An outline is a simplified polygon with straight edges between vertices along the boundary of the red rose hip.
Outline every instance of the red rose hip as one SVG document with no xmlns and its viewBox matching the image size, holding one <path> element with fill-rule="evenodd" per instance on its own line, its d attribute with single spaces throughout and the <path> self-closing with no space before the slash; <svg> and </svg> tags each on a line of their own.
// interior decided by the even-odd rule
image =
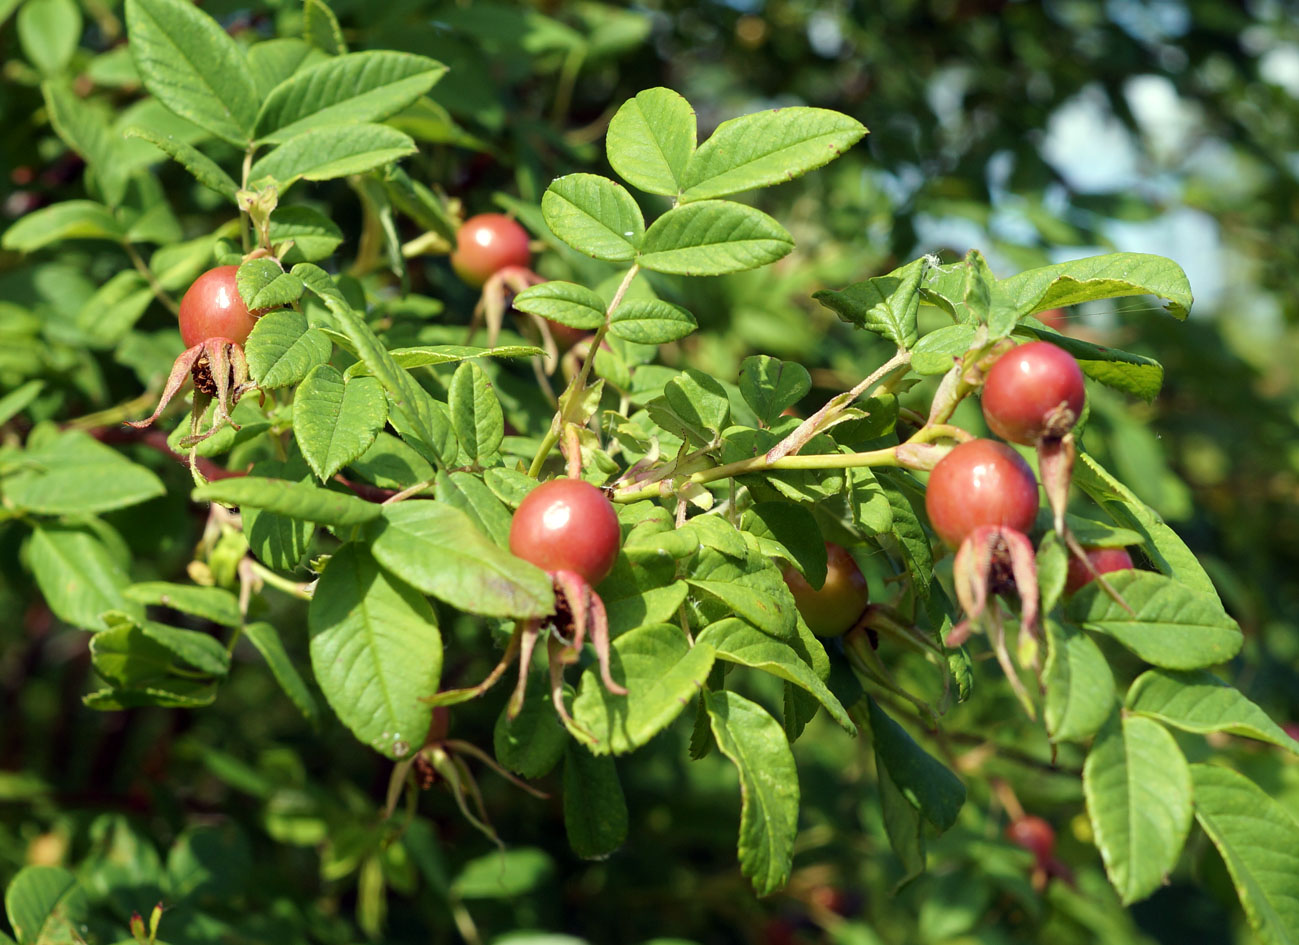
<svg viewBox="0 0 1299 945">
<path fill-rule="evenodd" d="M 1006 835 L 1011 842 L 1032 852 L 1040 863 L 1045 863 L 1053 856 L 1055 841 L 1055 832 L 1048 822 L 1038 816 L 1026 814 L 1014 820 L 1007 826 Z"/>
<path fill-rule="evenodd" d="M 1119 570 L 1132 569 L 1134 565 L 1130 555 L 1125 548 L 1086 548 L 1086 554 L 1096 572 L 1103 574 Z M 1071 556 L 1068 565 L 1065 589 L 1065 593 L 1074 593 L 1094 579 L 1094 574 L 1075 556 Z"/>
<path fill-rule="evenodd" d="M 510 529 L 509 546 L 513 554 L 549 572 L 564 570 L 575 572 L 593 586 L 607 575 L 615 562 L 620 546 L 621 534 L 615 509 L 601 490 L 581 480 L 561 478 L 540 484 L 527 495 L 514 514 Z"/>
<path fill-rule="evenodd" d="M 455 249 L 451 255 L 451 263 L 458 276 L 471 286 L 482 286 L 496 271 L 509 266 L 527 267 L 531 259 L 528 234 L 519 223 L 504 214 L 489 213 L 472 216 L 464 222 L 457 232 Z"/>
<path fill-rule="evenodd" d="M 827 569 L 825 581 L 820 589 L 814 589 L 798 570 L 791 566 L 783 570 L 784 579 L 794 597 L 798 610 L 813 633 L 821 637 L 839 636 L 854 626 L 869 602 L 867 581 L 850 554 L 837 544 L 826 543 Z"/>
<path fill-rule="evenodd" d="M 188 348 L 214 338 L 224 338 L 242 346 L 256 323 L 256 317 L 248 310 L 237 289 L 236 282 L 237 265 L 215 267 L 199 276 L 191 285 L 182 298 L 179 308 L 179 325 L 184 345 Z"/>
<path fill-rule="evenodd" d="M 988 426 L 994 433 L 1011 442 L 1032 445 L 1045 435 L 1062 436 L 1070 430 L 1080 415 L 1085 401 L 1084 378 L 1076 360 L 1067 351 L 1047 342 L 1037 341 L 1018 346 L 1000 357 L 989 371 L 984 382 L 981 396 L 983 413 Z M 1066 407 L 1071 416 L 1065 414 L 1061 408 Z"/>
<path fill-rule="evenodd" d="M 926 508 L 930 521 L 940 538 L 953 547 L 959 546 L 969 533 L 980 526 L 999 526 L 1027 533 L 1034 523 L 1039 503 L 1037 483 L 1027 462 L 1009 446 L 988 439 L 976 439 L 956 446 L 934 466 L 926 488 Z"/>
</svg>

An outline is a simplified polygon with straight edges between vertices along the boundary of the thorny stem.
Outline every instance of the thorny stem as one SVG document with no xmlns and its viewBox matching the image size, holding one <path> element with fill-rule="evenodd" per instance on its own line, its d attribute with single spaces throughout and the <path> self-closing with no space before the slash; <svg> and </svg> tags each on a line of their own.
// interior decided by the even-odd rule
<svg viewBox="0 0 1299 945">
<path fill-rule="evenodd" d="M 897 446 L 866 452 L 787 456 L 772 463 L 765 455 L 718 466 L 692 474 L 683 482 L 701 484 L 749 473 L 765 471 L 854 468 L 859 467 L 897 467 L 905 465 L 898 453 Z M 669 479 L 633 490 L 614 493 L 613 500 L 619 502 L 628 502 L 674 494 L 678 491 Z"/>
<path fill-rule="evenodd" d="M 144 278 L 157 299 L 161 302 L 175 315 L 179 316 L 179 305 L 173 297 L 163 288 L 150 268 L 129 241 L 123 241 L 122 246 L 136 269 Z"/>
<path fill-rule="evenodd" d="M 573 401 L 577 393 L 585 389 L 596 355 L 608 331 L 610 317 L 619 306 L 639 270 L 639 264 L 632 264 L 606 310 L 604 322 L 596 331 L 581 369 L 560 398 L 561 410 Z M 562 426 L 567 419 L 560 414 L 543 439 L 527 474 L 533 478 L 538 478 L 545 461 L 558 440 Z"/>
<path fill-rule="evenodd" d="M 825 425 L 869 389 L 895 369 L 909 363 L 911 355 L 907 350 L 900 349 L 887 362 L 850 390 L 833 398 L 803 422 L 792 432 L 766 454 L 767 460 L 773 462 L 799 450 Z"/>
</svg>

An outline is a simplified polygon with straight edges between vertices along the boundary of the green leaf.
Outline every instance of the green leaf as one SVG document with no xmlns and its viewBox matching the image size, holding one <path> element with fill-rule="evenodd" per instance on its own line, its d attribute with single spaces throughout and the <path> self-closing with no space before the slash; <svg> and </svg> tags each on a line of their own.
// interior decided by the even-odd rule
<svg viewBox="0 0 1299 945">
<path fill-rule="evenodd" d="M 538 889 L 548 881 L 555 871 L 554 863 L 544 851 L 534 848 L 517 847 L 485 855 L 468 862 L 452 883 L 451 892 L 457 899 L 515 899 Z"/>
<path fill-rule="evenodd" d="M 330 55 L 341 55 L 347 53 L 347 47 L 338 21 L 325 0 L 304 0 L 303 9 L 303 33 L 309 43 L 314 47 Z"/>
<path fill-rule="evenodd" d="M 264 99 L 272 90 L 299 70 L 321 62 L 326 54 L 297 38 L 277 38 L 257 43 L 248 49 L 247 56 L 250 72 L 254 80 L 260 99 Z"/>
<path fill-rule="evenodd" d="M 0 425 L 4 424 L 27 408 L 39 395 L 45 386 L 45 381 L 37 379 L 29 381 L 17 387 L 0 398 Z"/>
<path fill-rule="evenodd" d="M 88 643 L 95 672 L 116 689 L 135 689 L 168 684 L 174 666 L 173 654 L 168 648 L 147 636 L 139 626 L 131 622 L 123 622 L 94 634 Z"/>
<path fill-rule="evenodd" d="M 351 494 L 320 488 L 304 483 L 254 475 L 211 481 L 192 491 L 194 501 L 213 501 L 236 507 L 248 506 L 269 511 L 293 519 L 327 525 L 344 526 L 360 525 L 379 518 L 382 513 L 380 506 L 360 499 Z"/>
<path fill-rule="evenodd" d="M 925 259 L 921 258 L 883 276 L 878 276 L 837 291 L 824 290 L 814 293 L 813 297 L 832 310 L 844 321 L 882 336 L 905 350 L 915 345 L 918 337 L 917 316 L 920 301 L 919 286 L 927 264 Z"/>
<path fill-rule="evenodd" d="M 59 136 L 92 167 L 105 202 L 112 206 L 119 206 L 123 201 L 132 160 L 131 152 L 137 148 L 149 151 L 147 144 L 133 147 L 120 139 L 110 124 L 111 114 L 101 101 L 81 97 L 74 89 L 72 80 L 65 76 L 57 79 L 48 78 L 40 84 L 50 124 Z M 137 110 L 131 109 L 125 115 L 138 114 Z"/>
<path fill-rule="evenodd" d="M 270 312 L 258 318 L 245 344 L 245 353 L 251 375 L 259 387 L 270 389 L 285 387 L 301 382 L 314 368 L 327 362 L 332 352 L 332 344 L 327 336 L 317 329 L 308 327 L 306 315 L 298 311 L 286 309 Z"/>
<path fill-rule="evenodd" d="M 629 816 L 613 757 L 594 755 L 579 745 L 569 742 L 566 747 L 563 783 L 564 805 L 564 822 L 570 846 L 577 855 L 585 859 L 603 859 L 619 848 L 627 837 Z"/>
<path fill-rule="evenodd" d="M 918 745 L 906 730 L 883 711 L 874 701 L 868 699 L 869 719 L 877 757 L 884 765 L 897 788 L 924 816 L 937 830 L 944 831 L 953 826 L 966 797 L 965 787 L 952 772 Z"/>
<path fill-rule="evenodd" d="M 903 793 L 894 780 L 876 742 L 874 752 L 882 818 L 890 846 L 901 862 L 904 876 L 893 886 L 895 891 L 922 874 L 926 867 L 926 852 L 924 834 L 925 821 L 915 804 Z"/>
<path fill-rule="evenodd" d="M 335 284 L 325 271 L 312 264 L 304 263 L 293 267 L 293 273 L 303 280 L 305 286 L 324 301 L 340 332 L 369 372 L 377 378 L 391 397 L 397 415 L 390 418 L 396 430 L 408 441 L 413 437 L 426 453 L 447 465 L 455 464 L 454 436 L 444 406 L 433 400 L 426 390 L 394 360 L 393 356 L 359 315 L 350 308 Z"/>
<path fill-rule="evenodd" d="M 257 117 L 254 133 L 261 141 L 282 142 L 295 135 L 326 125 L 344 123 L 380 122 L 407 107 L 430 89 L 447 71 L 443 64 L 422 56 L 387 49 L 353 53 L 329 59 L 297 72 L 274 88 L 266 98 Z"/>
<path fill-rule="evenodd" d="M 835 111 L 808 107 L 785 107 L 745 115 L 723 122 L 690 158 L 683 176 L 682 201 L 696 201 L 768 186 L 796 178 L 835 159 L 867 133 L 866 128 L 853 118 Z"/>
<path fill-rule="evenodd" d="M 604 596 L 611 635 L 615 636 L 632 629 L 652 623 L 668 623 L 674 619 L 680 606 L 686 599 L 688 588 L 684 582 L 675 582 L 665 586 L 646 589 L 641 593 L 614 599 Z"/>
<path fill-rule="evenodd" d="M 135 622 L 143 634 L 203 673 L 214 676 L 225 676 L 229 669 L 230 654 L 220 640 L 201 632 L 174 627 L 153 621 L 144 620 Z"/>
<path fill-rule="evenodd" d="M 236 273 L 236 283 L 239 293 L 249 310 L 253 312 L 292 304 L 300 298 L 304 288 L 301 280 L 293 274 L 284 272 L 277 261 L 268 257 L 262 257 L 243 262 Z"/>
<path fill-rule="evenodd" d="M 286 651 L 275 627 L 265 622 L 254 622 L 244 627 L 244 635 L 261 654 L 281 688 L 308 721 L 314 724 L 319 720 L 319 709 L 315 700 L 292 659 Z"/>
<path fill-rule="evenodd" d="M 550 772 L 564 754 L 569 738 L 552 705 L 548 688 L 540 673 L 533 672 L 530 676 L 523 703 L 518 715 L 512 720 L 508 716 L 508 705 L 503 707 L 497 719 L 494 730 L 494 750 L 498 762 L 520 776 L 530 779 L 540 778 Z"/>
<path fill-rule="evenodd" d="M 259 103 L 246 58 L 238 45 L 213 18 L 186 0 L 126 0 L 125 10 L 131 52 L 144 85 L 166 108 L 236 146 L 243 147 L 250 141 Z"/>
<path fill-rule="evenodd" d="M 432 708 L 420 699 L 437 691 L 442 665 L 442 646 L 435 611 L 418 592 L 383 571 L 360 544 L 347 544 L 334 554 L 321 577 L 308 611 L 311 661 L 315 677 L 335 713 L 363 743 L 390 758 L 404 758 L 422 746 L 431 720 Z"/>
<path fill-rule="evenodd" d="M 415 484 L 433 479 L 433 468 L 418 452 L 393 435 L 382 431 L 364 455 L 349 464 L 350 469 L 364 480 L 382 488 L 399 491 Z"/>
<path fill-rule="evenodd" d="M 180 164 L 202 185 L 233 202 L 238 188 L 236 182 L 214 161 L 189 143 L 146 127 L 132 126 L 123 133 L 125 137 L 142 139 L 154 145 Z"/>
<path fill-rule="evenodd" d="M 672 196 L 681 190 L 686 167 L 696 148 L 696 116 L 688 101 L 673 90 L 660 87 L 644 90 L 623 104 L 610 122 L 606 137 L 606 150 L 610 166 L 628 183 L 646 192 Z"/>
<path fill-rule="evenodd" d="M 272 176 L 285 188 L 299 178 L 315 181 L 328 180 L 365 172 L 394 162 L 417 152 L 417 147 L 409 136 L 385 125 L 364 123 L 344 123 L 318 126 L 289 138 L 269 153 L 255 162 L 249 174 L 250 181 Z"/>
<path fill-rule="evenodd" d="M 277 208 L 272 215 L 269 226 L 269 233 L 272 244 L 278 247 L 291 240 L 294 244 L 283 257 L 286 264 L 315 261 L 328 257 L 343 242 L 344 236 L 338 225 L 317 210 L 306 206 L 295 205 Z"/>
<path fill-rule="evenodd" d="M 368 529 L 374 556 L 387 569 L 421 590 L 467 612 L 495 616 L 524 618 L 547 616 L 555 611 L 551 580 L 544 572 L 501 549 L 481 533 L 463 511 L 438 501 L 410 500 L 381 507 L 383 518 Z"/>
<path fill-rule="evenodd" d="M 1074 482 L 1121 525 L 1136 530 L 1145 540 L 1144 550 L 1162 573 L 1171 575 L 1200 593 L 1217 599 L 1216 588 L 1194 554 L 1154 510 L 1150 508 L 1089 454 L 1080 450 L 1074 470 Z"/>
<path fill-rule="evenodd" d="M 708 626 L 697 638 L 697 644 L 706 643 L 713 647 L 719 659 L 760 670 L 792 683 L 811 694 L 846 732 L 855 735 L 857 730 L 843 706 L 811 668 L 788 643 L 772 638 L 738 618 L 729 618 Z"/>
<path fill-rule="evenodd" d="M 1110 635 L 1147 662 L 1168 669 L 1193 669 L 1220 664 L 1233 657 L 1241 647 L 1242 635 L 1238 624 L 1223 611 L 1217 600 L 1201 594 L 1166 576 L 1146 571 L 1124 571 L 1107 576 L 1110 585 L 1129 605 L 1131 612 L 1114 600 L 1094 582 L 1077 592 L 1066 607 L 1066 614 L 1070 620 L 1092 630 Z"/>
<path fill-rule="evenodd" d="M 1169 313 L 1182 320 L 1187 316 L 1193 300 L 1189 283 L 1182 269 L 1173 261 L 1161 256 L 1133 253 L 1115 253 L 1079 259 L 1026 271 L 998 282 L 998 289 L 1012 300 L 1018 312 L 1027 314 L 1058 307 L 1068 307 L 1085 301 L 1153 294 L 1166 300 Z"/>
<path fill-rule="evenodd" d="M 641 344 L 661 344 L 681 339 L 693 332 L 697 326 L 694 316 L 682 307 L 659 300 L 635 300 L 622 303 L 611 315 L 609 321 L 609 333 L 615 337 Z"/>
<path fill-rule="evenodd" d="M 1114 679 L 1108 663 L 1095 642 L 1072 626 L 1048 620 L 1046 624 L 1048 648 L 1043 680 L 1045 687 L 1045 720 L 1052 739 L 1058 741 L 1083 741 L 1095 734 L 1113 712 L 1115 701 Z"/>
<path fill-rule="evenodd" d="M 478 475 L 464 471 L 455 471 L 451 473 L 439 473 L 436 482 L 436 498 L 465 512 L 482 532 L 503 548 L 508 547 L 512 516 L 509 511 Z"/>
<path fill-rule="evenodd" d="M 785 361 L 764 355 L 756 355 L 745 358 L 741 364 L 738 385 L 745 402 L 753 409 L 761 423 L 768 426 L 776 422 L 782 412 L 800 401 L 811 389 L 811 377 L 807 369 L 797 362 Z"/>
<path fill-rule="evenodd" d="M 926 334 L 917 341 L 912 351 L 911 368 L 920 375 L 945 374 L 952 366 L 955 357 L 963 355 L 973 344 L 977 329 L 974 324 L 960 324 L 946 326 Z"/>
<path fill-rule="evenodd" d="M 754 269 L 782 258 L 793 249 L 793 238 L 777 221 L 757 209 L 729 201 L 706 200 L 673 208 L 656 219 L 645 234 L 638 261 L 642 268 L 663 273 L 694 276 L 720 275 Z"/>
<path fill-rule="evenodd" d="M 573 283 L 558 281 L 550 281 L 529 287 L 514 297 L 513 305 L 516 309 L 533 314 L 570 327 L 586 330 L 594 330 L 605 322 L 605 305 L 602 299 L 589 289 Z"/>
<path fill-rule="evenodd" d="M 229 900 L 244 889 L 244 879 L 253 869 L 251 846 L 239 826 L 229 822 L 220 826 L 199 824 L 185 828 L 168 851 L 164 887 L 171 901 Z"/>
<path fill-rule="evenodd" d="M 645 235 L 644 219 L 634 199 L 624 188 L 612 181 L 598 175 L 579 173 L 558 178 L 550 184 L 542 198 L 542 210 L 547 224 L 556 237 L 578 251 L 594 258 L 615 262 L 633 260 Z"/>
<path fill-rule="evenodd" d="M 47 866 L 25 866 L 13 877 L 5 892 L 6 913 L 19 945 L 72 945 L 83 940 L 80 933 L 89 912 L 89 901 L 73 873 L 59 867 Z"/>
<path fill-rule="evenodd" d="M 1089 815 L 1107 873 L 1126 906 L 1158 890 L 1176 864 L 1189 830 L 1192 812 L 1192 783 L 1188 764 L 1172 735 L 1158 723 L 1138 716 L 1125 716 L 1120 724 L 1112 721 L 1097 738 L 1084 764 L 1083 785 Z"/>
<path fill-rule="evenodd" d="M 90 200 L 67 200 L 26 214 L 6 230 L 0 244 L 3 248 L 28 253 L 68 239 L 96 239 L 120 242 L 125 239 L 125 230 L 108 207 Z"/>
<path fill-rule="evenodd" d="M 504 421 L 502 409 L 493 387 L 483 370 L 474 361 L 465 361 L 456 371 L 449 386 L 448 401 L 451 422 L 464 452 L 472 463 L 482 465 L 495 456 L 504 437 Z"/>
<path fill-rule="evenodd" d="M 1185 672 L 1157 669 L 1146 672 L 1134 681 L 1128 691 L 1125 702 L 1128 710 L 1186 731 L 1198 733 L 1224 732 L 1267 742 L 1299 754 L 1299 742 L 1292 738 L 1259 707 L 1230 685 L 1205 670 Z"/>
<path fill-rule="evenodd" d="M 39 514 L 56 515 L 86 515 L 135 505 L 164 494 L 166 488 L 152 471 L 127 459 L 123 455 L 81 431 L 65 431 L 22 454 L 23 468 L 4 479 L 5 497 L 15 508 Z M 86 489 L 87 482 L 94 482 L 94 489 Z"/>
<path fill-rule="evenodd" d="M 764 547 L 764 552 L 770 554 L 765 543 L 774 544 L 776 553 L 785 557 L 793 563 L 813 587 L 823 586 L 827 571 L 827 549 L 813 514 L 807 507 L 784 501 L 757 502 L 744 514 L 743 525 L 745 530 L 759 538 Z"/>
<path fill-rule="evenodd" d="M 741 871 L 749 879 L 759 896 L 770 894 L 785 885 L 790 875 L 798 819 L 799 791 L 797 771 L 791 750 L 782 727 L 760 706 L 731 691 L 707 693 L 706 702 L 713 734 L 719 749 L 736 767 L 740 776 L 741 799 L 741 820 L 738 846 Z"/>
<path fill-rule="evenodd" d="M 664 388 L 664 397 L 676 415 L 696 429 L 704 431 L 715 439 L 729 425 L 730 409 L 729 396 L 721 384 L 710 375 L 692 368 L 687 368 L 666 384 Z"/>
<path fill-rule="evenodd" d="M 66 623 L 89 630 L 102 630 L 107 626 L 101 616 L 107 610 L 123 610 L 142 616 L 143 609 L 129 604 L 123 592 L 131 580 L 126 572 L 93 530 L 87 526 L 48 524 L 36 525 L 26 546 L 26 557 L 38 589 L 55 616 Z"/>
<path fill-rule="evenodd" d="M 1299 873 L 1299 824 L 1293 815 L 1243 775 L 1222 767 L 1205 764 L 1190 765 L 1195 794 L 1195 817 L 1223 858 L 1252 927 L 1268 945 L 1290 945 L 1299 940 L 1299 888 L 1294 879 Z"/>
<path fill-rule="evenodd" d="M 222 588 L 154 581 L 133 584 L 125 589 L 124 596 L 128 599 L 144 605 L 163 606 L 229 627 L 238 627 L 243 621 L 237 597 L 231 592 Z"/>
<path fill-rule="evenodd" d="M 757 554 L 749 554 L 744 560 L 737 561 L 711 549 L 703 549 L 697 556 L 687 579 L 691 587 L 704 592 L 708 596 L 695 603 L 708 623 L 731 616 L 738 616 L 769 635 L 792 644 L 798 635 L 794 602 L 779 570 L 772 562 Z"/>
<path fill-rule="evenodd" d="M 1046 532 L 1037 549 L 1036 561 L 1041 613 L 1050 613 L 1054 611 L 1064 592 L 1068 573 L 1069 560 L 1071 554 L 1055 532 L 1051 529 L 1049 520 L 1046 524 Z M 1049 509 L 1042 509 L 1048 516 L 1053 515 Z"/>
<path fill-rule="evenodd" d="M 528 345 L 506 345 L 490 348 L 465 345 L 446 344 L 407 347 L 391 349 L 390 354 L 395 364 L 408 369 L 427 366 L 461 362 L 480 357 L 509 358 L 527 358 L 544 355 L 544 349 Z M 349 368 L 348 374 L 363 373 L 369 368 L 359 364 Z"/>
<path fill-rule="evenodd" d="M 72 0 L 25 0 L 17 15 L 16 24 L 19 39 L 24 53 L 36 68 L 45 75 L 56 75 L 66 69 L 76 51 L 83 27 L 83 22 L 80 7 Z"/>
<path fill-rule="evenodd" d="M 698 692 L 714 663 L 714 650 L 708 645 L 689 646 L 681 627 L 667 624 L 650 624 L 622 634 L 611 643 L 611 672 L 614 680 L 628 689 L 626 696 L 612 694 L 605 689 L 595 668 L 586 669 L 571 710 L 576 725 L 570 732 L 597 754 L 624 754 L 641 747 L 673 721 Z"/>
<path fill-rule="evenodd" d="M 876 479 L 884 488 L 884 493 L 889 502 L 892 516 L 891 533 L 897 540 L 913 577 L 922 593 L 929 593 L 934 569 L 933 552 L 927 532 L 922 524 L 919 509 L 923 504 L 923 492 L 912 476 L 904 472 L 880 468 L 873 470 Z"/>
<path fill-rule="evenodd" d="M 379 382 L 374 377 L 357 377 L 344 384 L 343 375 L 329 364 L 320 364 L 309 373 L 297 390 L 293 402 L 293 424 L 294 434 L 303 456 L 319 479 L 326 482 L 345 466 L 364 454 L 386 423 L 388 411 L 387 399 Z"/>
<path fill-rule="evenodd" d="M 311 522 L 292 518 L 269 510 L 248 506 L 240 509 L 244 535 L 253 556 L 271 568 L 283 571 L 294 570 L 299 566 L 310 548 L 317 527 Z M 287 461 L 260 460 L 253 465 L 248 475 L 265 479 L 287 480 L 311 486 L 312 473 L 299 454 Z"/>
<path fill-rule="evenodd" d="M 126 709 L 148 707 L 193 709 L 211 705 L 215 700 L 217 686 L 203 681 L 175 679 L 157 681 L 149 685 L 139 685 L 128 688 L 98 690 L 83 696 L 82 703 L 93 710 L 118 712 Z M 80 945 L 80 941 L 76 940 L 74 945 Z"/>
</svg>

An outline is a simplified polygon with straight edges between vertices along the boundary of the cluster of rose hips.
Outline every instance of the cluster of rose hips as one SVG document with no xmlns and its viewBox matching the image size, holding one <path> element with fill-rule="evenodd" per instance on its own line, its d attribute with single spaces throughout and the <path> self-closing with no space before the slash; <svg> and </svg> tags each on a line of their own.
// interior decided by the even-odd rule
<svg viewBox="0 0 1299 945">
<path fill-rule="evenodd" d="M 1036 622 L 1037 595 L 1033 550 L 1026 536 L 1035 522 L 1039 505 L 1038 484 L 1028 463 L 1010 445 L 987 439 L 971 439 L 954 446 L 932 469 L 926 489 L 926 511 L 936 534 L 957 552 L 953 570 L 957 593 L 967 619 L 948 635 L 948 644 L 960 645 L 993 596 L 1014 590 L 1020 596 L 1022 623 Z M 589 634 L 604 682 L 612 692 L 625 692 L 610 676 L 609 630 L 604 605 L 593 588 L 608 574 L 617 556 L 621 535 L 614 507 L 604 492 L 576 478 L 545 482 L 527 496 L 514 515 L 510 535 L 511 552 L 551 574 L 557 596 L 556 633 L 544 635 L 549 649 L 552 697 L 561 716 L 568 718 L 562 699 L 562 668 L 575 660 Z M 1063 531 L 1063 502 L 1073 458 L 1072 432 L 1085 401 L 1083 375 L 1075 359 L 1060 348 L 1040 340 L 1011 348 L 992 364 L 982 382 L 981 403 L 988 428 L 1009 442 L 1037 448 L 1058 530 Z M 227 423 L 235 401 L 251 385 L 242 349 L 261 312 L 249 312 L 237 289 L 235 264 L 208 270 L 191 285 L 179 305 L 180 330 L 187 350 L 178 358 L 156 412 L 136 426 L 152 424 L 189 373 L 194 377 L 196 393 L 191 445 Z M 523 227 L 505 215 L 490 213 L 470 217 L 459 229 L 450 264 L 464 281 L 483 290 L 483 304 L 499 318 L 508 294 L 540 280 L 530 269 L 529 238 Z M 871 624 L 867 580 L 848 550 L 828 542 L 826 578 L 814 588 L 792 563 L 782 573 L 802 617 L 815 635 L 828 638 Z M 519 711 L 534 647 L 544 637 L 542 620 L 521 621 L 499 666 L 482 685 L 460 692 L 466 696 L 485 691 L 517 657 L 520 671 L 510 710 Z M 1066 592 L 1073 592 L 1101 573 L 1133 566 L 1126 549 L 1076 547 L 1069 564 Z M 199 417 L 214 396 L 218 406 L 209 432 L 198 433 Z M 564 326 L 548 323 L 540 328 L 544 337 L 573 343 Z"/>
</svg>

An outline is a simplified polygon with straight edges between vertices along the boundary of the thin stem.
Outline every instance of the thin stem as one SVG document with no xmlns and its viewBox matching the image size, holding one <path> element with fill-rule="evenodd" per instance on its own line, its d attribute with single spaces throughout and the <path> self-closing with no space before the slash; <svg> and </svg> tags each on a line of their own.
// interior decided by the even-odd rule
<svg viewBox="0 0 1299 945">
<path fill-rule="evenodd" d="M 277 574 L 255 560 L 246 559 L 249 563 L 250 568 L 263 582 L 299 599 L 310 601 L 314 597 L 309 585 L 293 581 Z"/>
<path fill-rule="evenodd" d="M 533 479 L 538 478 L 546 460 L 558 440 L 563 423 L 568 419 L 562 415 L 577 393 L 585 389 L 598 350 L 608 330 L 610 317 L 620 305 L 633 280 L 640 270 L 638 264 L 633 264 L 627 272 L 605 312 L 604 323 L 599 327 L 590 343 L 588 353 L 580 371 L 574 378 L 559 400 L 561 412 L 543 438 L 528 473 Z"/>
<path fill-rule="evenodd" d="M 956 440 L 960 442 L 967 442 L 976 438 L 969 431 L 947 424 L 927 424 L 910 437 L 907 442 L 913 444 L 926 443 L 936 439 L 947 438 Z"/>
<path fill-rule="evenodd" d="M 179 316 L 179 305 L 175 300 L 161 285 L 152 271 L 130 242 L 123 241 L 122 246 L 136 269 L 145 279 L 156 297 L 175 315 Z"/>
<path fill-rule="evenodd" d="M 575 387 L 579 390 L 584 389 L 593 366 L 596 355 L 604 338 L 607 333 L 611 316 L 621 304 L 624 297 L 634 279 L 639 271 L 639 264 L 633 264 L 624 277 L 609 305 L 606 310 L 604 322 L 597 331 L 589 346 L 588 352 L 580 373 L 575 381 Z"/>
<path fill-rule="evenodd" d="M 415 484 L 404 489 L 396 493 L 382 502 L 384 505 L 396 503 L 404 500 L 423 491 L 436 483 L 436 479 L 428 479 Z"/>
<path fill-rule="evenodd" d="M 850 390 L 833 398 L 808 418 L 766 454 L 768 460 L 774 461 L 798 451 L 827 423 L 883 378 L 897 368 L 908 363 L 911 356 L 909 351 L 900 349 L 887 362 Z"/>
<path fill-rule="evenodd" d="M 241 170 L 241 179 L 240 190 L 247 190 L 254 155 L 256 148 L 251 142 L 245 152 Z M 242 247 L 246 253 L 250 250 L 251 216 L 247 211 L 242 209 L 242 200 L 241 205 L 240 230 Z"/>
<path fill-rule="evenodd" d="M 727 464 L 692 474 L 683 481 L 702 484 L 729 477 L 764 471 L 828 469 L 867 467 L 896 467 L 904 465 L 898 453 L 898 446 L 865 452 L 786 456 L 773 462 L 762 456 Z M 675 492 L 668 481 L 614 494 L 613 499 L 618 502 L 631 502 L 641 499 L 658 497 Z"/>
</svg>

